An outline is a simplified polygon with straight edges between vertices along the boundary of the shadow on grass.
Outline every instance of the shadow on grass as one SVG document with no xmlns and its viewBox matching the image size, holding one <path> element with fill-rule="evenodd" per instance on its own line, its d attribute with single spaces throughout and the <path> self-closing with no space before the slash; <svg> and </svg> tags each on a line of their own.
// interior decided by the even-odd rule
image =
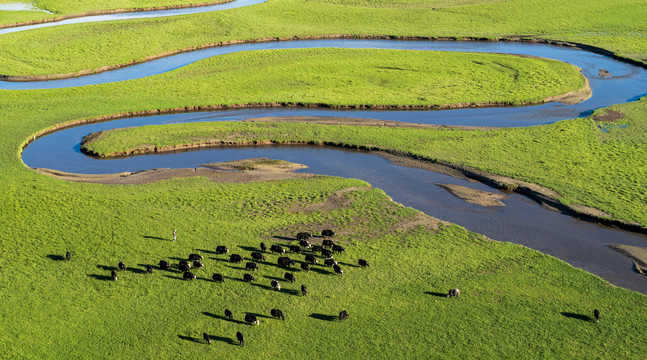
<svg viewBox="0 0 647 360">
<path fill-rule="evenodd" d="M 283 278 L 279 277 L 269 276 L 266 275 L 262 277 L 264 277 L 264 278 L 272 280 L 276 280 L 280 282 L 282 281 L 286 281 L 286 282 L 288 281 Z"/>
<path fill-rule="evenodd" d="M 92 278 L 97 280 L 108 281 L 113 281 L 112 277 L 108 275 L 92 274 L 88 274 L 88 276 Z"/>
<path fill-rule="evenodd" d="M 246 270 L 246 268 L 242 267 L 229 265 L 225 265 L 225 267 L 226 267 L 237 270 Z"/>
<path fill-rule="evenodd" d="M 338 261 L 338 264 L 346 266 L 351 267 L 359 268 L 360 266 L 358 265 L 344 262 Z"/>
<path fill-rule="evenodd" d="M 585 321 L 592 321 L 592 320 L 589 316 L 581 314 L 574 313 L 568 312 L 561 312 L 561 315 L 570 318 Z"/>
<path fill-rule="evenodd" d="M 253 315 L 257 317 L 257 318 L 274 319 L 270 316 L 269 316 L 257 313 L 250 312 L 245 314 L 248 314 Z"/>
<path fill-rule="evenodd" d="M 251 252 L 262 252 L 261 250 L 255 247 L 249 246 L 238 246 L 240 249 Z"/>
<path fill-rule="evenodd" d="M 213 335 L 209 335 L 211 341 L 218 341 L 223 342 L 227 344 L 234 345 L 238 345 L 238 342 L 235 340 L 231 338 L 224 337 Z"/>
<path fill-rule="evenodd" d="M 211 254 L 218 255 L 218 253 L 214 251 L 203 249 L 197 249 L 197 248 L 194 250 L 201 252 Z"/>
<path fill-rule="evenodd" d="M 46 256 L 49 259 L 55 261 L 61 261 L 65 260 L 65 257 L 61 255 L 50 254 Z"/>
<path fill-rule="evenodd" d="M 138 274 L 145 274 L 148 272 L 144 269 L 136 268 L 127 268 L 126 271 L 131 272 Z M 143 266 L 145 266 L 144 264 Z"/>
<path fill-rule="evenodd" d="M 163 241 L 173 241 L 170 239 L 160 237 L 144 235 L 141 236 L 146 239 L 151 239 Z"/>
<path fill-rule="evenodd" d="M 117 266 L 113 266 L 97 265 L 96 267 L 99 269 L 109 271 L 118 271 L 118 267 Z"/>
<path fill-rule="evenodd" d="M 218 319 L 234 323 L 239 324 L 243 324 L 243 325 L 247 324 L 245 322 L 240 320 L 230 319 L 228 317 L 215 314 L 208 312 L 202 312 L 202 314 Z"/>
<path fill-rule="evenodd" d="M 203 339 L 197 338 L 196 338 L 189 336 L 178 335 L 179 338 L 186 341 L 190 341 L 196 343 L 208 345 Z"/>
<path fill-rule="evenodd" d="M 274 239 L 288 241 L 292 241 L 296 240 L 296 238 L 281 236 L 273 236 Z"/>
<path fill-rule="evenodd" d="M 326 270 L 326 268 L 317 267 L 311 266 L 310 271 L 320 274 L 325 275 L 332 275 L 333 273 L 331 272 Z"/>
<path fill-rule="evenodd" d="M 331 321 L 338 320 L 338 316 L 332 315 L 321 314 L 313 313 L 314 314 L 310 314 L 309 317 L 319 320 L 327 321 Z"/>
<path fill-rule="evenodd" d="M 430 292 L 426 292 L 428 291 L 424 292 L 426 294 L 439 297 L 447 297 L 447 294 L 446 293 Z"/>
</svg>

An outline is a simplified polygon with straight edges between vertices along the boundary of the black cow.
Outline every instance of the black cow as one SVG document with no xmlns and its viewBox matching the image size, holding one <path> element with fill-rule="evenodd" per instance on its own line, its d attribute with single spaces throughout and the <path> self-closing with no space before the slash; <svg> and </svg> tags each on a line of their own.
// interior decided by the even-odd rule
<svg viewBox="0 0 647 360">
<path fill-rule="evenodd" d="M 212 276 L 212 278 L 214 281 L 224 283 L 225 281 L 225 279 L 222 274 L 214 273 Z"/>
<path fill-rule="evenodd" d="M 296 280 L 295 276 L 291 273 L 287 272 L 289 273 L 285 273 L 284 278 L 288 281 L 292 282 L 296 281 Z"/>
<path fill-rule="evenodd" d="M 339 265 L 335 264 L 336 265 L 333 265 L 334 272 L 338 274 L 343 275 L 343 271 Z"/>
<path fill-rule="evenodd" d="M 252 252 L 251 255 L 252 259 L 256 260 L 254 261 L 259 261 L 263 260 L 264 262 L 265 258 L 264 255 L 262 253 L 258 252 Z"/>
<path fill-rule="evenodd" d="M 284 249 L 279 245 L 274 244 L 276 245 L 271 245 L 270 250 L 273 253 L 285 253 L 285 249 Z"/>
<path fill-rule="evenodd" d="M 192 280 L 196 279 L 196 277 L 192 272 L 188 271 L 186 271 L 185 273 L 184 271 L 183 278 L 185 280 Z"/>
<path fill-rule="evenodd" d="M 190 270 L 190 267 L 188 263 L 184 262 L 180 262 L 178 267 L 181 272 L 186 272 Z"/>
<path fill-rule="evenodd" d="M 305 263 L 301 263 L 300 266 L 303 271 L 309 271 L 310 269 L 310 268 L 309 264 L 308 264 L 304 262 Z"/>
<path fill-rule="evenodd" d="M 276 280 L 272 280 L 271 283 L 272 288 L 276 289 L 278 291 L 282 290 L 281 289 L 280 283 Z"/>
<path fill-rule="evenodd" d="M 314 255 L 308 254 L 306 255 L 305 256 L 305 261 L 313 264 L 318 262 L 317 258 Z"/>
<path fill-rule="evenodd" d="M 459 297 L 460 295 L 460 290 L 456 288 L 454 289 L 450 289 L 448 292 L 447 298 L 448 297 Z"/>
<path fill-rule="evenodd" d="M 193 267 L 195 268 L 202 269 L 204 267 L 202 263 L 198 260 L 195 260 L 193 263 Z"/>
<path fill-rule="evenodd" d="M 324 265 L 327 266 L 333 266 L 337 265 L 337 261 L 332 258 L 328 258 L 324 260 Z"/>
<path fill-rule="evenodd" d="M 219 254 L 225 254 L 229 253 L 229 249 L 225 246 L 221 245 L 216 247 L 216 253 Z"/>
<path fill-rule="evenodd" d="M 198 254 L 189 254 L 188 260 L 193 261 L 198 260 L 202 260 L 203 258 L 203 256 Z"/>
<path fill-rule="evenodd" d="M 596 320 L 596 322 L 599 322 L 600 318 L 600 311 L 598 309 L 594 309 L 594 317 Z"/>
<path fill-rule="evenodd" d="M 322 246 L 325 247 L 331 247 L 335 245 L 333 240 L 327 239 L 322 241 Z"/>
<path fill-rule="evenodd" d="M 273 318 L 282 318 L 280 319 L 284 320 L 284 315 L 281 310 L 277 309 L 271 309 L 270 313 Z"/>
<path fill-rule="evenodd" d="M 337 252 L 337 253 L 341 254 L 341 253 L 346 251 L 342 246 L 338 245 L 333 245 L 332 250 L 333 252 Z"/>
<path fill-rule="evenodd" d="M 126 270 L 126 267 L 124 263 L 120 261 L 118 264 L 119 271 L 120 270 L 122 271 Z"/>
<path fill-rule="evenodd" d="M 237 254 L 232 254 L 230 257 L 230 261 L 234 263 L 240 263 L 244 261 L 244 258 L 241 256 Z"/>
<path fill-rule="evenodd" d="M 333 255 L 331 250 L 326 249 L 322 249 L 321 254 L 326 258 L 332 258 Z"/>
<path fill-rule="evenodd" d="M 233 315 L 231 311 L 227 309 L 225 309 L 225 315 L 228 319 L 233 320 Z"/>
<path fill-rule="evenodd" d="M 307 296 L 307 289 L 306 285 L 301 285 L 301 291 L 303 296 Z"/>
<path fill-rule="evenodd" d="M 358 262 L 359 266 L 364 267 L 369 267 L 369 265 L 368 261 L 367 261 L 363 259 L 359 259 Z"/>
<path fill-rule="evenodd" d="M 245 322 L 249 324 L 249 325 L 254 324 L 259 325 L 259 322 L 255 315 L 250 314 L 246 314 L 245 317 Z"/>
<path fill-rule="evenodd" d="M 207 344 L 211 344 L 211 341 L 208 334 L 205 331 L 203 334 L 203 338 Z"/>
<path fill-rule="evenodd" d="M 324 237 L 332 237 L 336 234 L 332 231 L 334 230 L 327 229 L 323 229 L 325 230 L 322 230 L 321 235 Z"/>
<path fill-rule="evenodd" d="M 261 251 L 266 252 L 267 250 L 267 248 L 265 244 L 264 243 L 263 241 L 262 243 L 261 241 L 260 246 Z"/>
<path fill-rule="evenodd" d="M 65 258 L 68 262 L 71 258 L 71 254 L 68 250 L 68 252 L 66 252 L 65 257 Z"/>
<path fill-rule="evenodd" d="M 296 234 L 296 240 L 306 240 L 313 236 L 310 233 L 306 232 L 301 232 Z"/>
<path fill-rule="evenodd" d="M 289 248 L 292 253 L 300 253 L 301 251 L 301 247 L 297 245 L 291 245 Z"/>
<path fill-rule="evenodd" d="M 311 250 L 314 252 L 320 252 L 324 249 L 322 247 L 318 245 L 314 245 Z"/>
<path fill-rule="evenodd" d="M 153 267 L 150 265 L 146 265 L 146 268 L 147 272 L 152 274 L 153 270 Z"/>
<path fill-rule="evenodd" d="M 259 268 L 257 264 L 253 262 L 247 262 L 246 265 L 246 269 L 253 271 L 257 270 Z"/>
<path fill-rule="evenodd" d="M 349 318 L 349 315 L 346 310 L 344 310 L 339 313 L 339 320 L 341 321 Z"/>
<path fill-rule="evenodd" d="M 169 268 L 171 267 L 170 265 L 167 261 L 161 260 L 160 259 L 159 265 L 160 269 L 165 270 L 171 269 Z"/>
<path fill-rule="evenodd" d="M 114 282 L 115 281 L 117 280 L 117 272 L 115 271 L 111 271 L 111 276 Z"/>
<path fill-rule="evenodd" d="M 311 246 L 311 244 L 306 240 L 301 240 L 300 239 L 299 244 L 302 248 L 310 248 Z"/>
<path fill-rule="evenodd" d="M 240 345 L 243 346 L 244 346 L 245 342 L 244 344 L 244 338 L 242 333 L 241 332 L 237 332 L 236 335 L 237 340 L 238 340 Z"/>
<path fill-rule="evenodd" d="M 182 260 L 181 260 L 178 267 L 179 267 L 181 271 L 184 264 L 184 268 L 185 267 L 189 269 L 191 268 L 191 264 L 186 261 Z"/>
<path fill-rule="evenodd" d="M 277 262 L 279 266 L 284 268 L 289 267 L 292 265 L 294 265 L 294 261 L 292 260 L 288 257 L 279 257 L 277 261 Z"/>
<path fill-rule="evenodd" d="M 251 282 L 256 280 L 254 276 L 248 273 L 245 273 L 243 279 L 247 282 Z"/>
</svg>

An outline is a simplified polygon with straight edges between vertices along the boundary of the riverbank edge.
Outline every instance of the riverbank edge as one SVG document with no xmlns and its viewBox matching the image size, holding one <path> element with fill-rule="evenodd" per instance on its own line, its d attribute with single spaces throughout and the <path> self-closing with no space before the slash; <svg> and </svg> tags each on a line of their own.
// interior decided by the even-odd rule
<svg viewBox="0 0 647 360">
<path fill-rule="evenodd" d="M 474 41 L 495 42 L 499 41 L 544 44 L 556 46 L 570 47 L 599 54 L 640 67 L 647 68 L 647 63 L 618 55 L 608 50 L 593 46 L 577 43 L 526 36 L 478 37 L 437 37 L 415 36 L 369 35 L 333 34 L 329 35 L 290 36 L 286 37 L 270 37 L 241 40 L 233 40 L 210 43 L 173 50 L 135 60 L 125 63 L 104 66 L 94 69 L 81 70 L 76 72 L 40 75 L 16 75 L 0 74 L 0 81 L 17 82 L 26 82 L 65 79 L 91 75 L 123 68 L 171 56 L 211 48 L 239 44 L 307 40 L 363 39 L 414 41 Z"/>
<path fill-rule="evenodd" d="M 625 230 L 647 234 L 647 228 L 637 223 L 617 219 L 613 219 L 611 215 L 595 208 L 577 204 L 565 204 L 559 201 L 560 195 L 556 192 L 546 187 L 505 176 L 492 173 L 469 166 L 447 162 L 432 158 L 416 155 L 406 152 L 372 146 L 354 145 L 329 141 L 320 142 L 308 141 L 255 141 L 247 142 L 225 141 L 176 145 L 157 148 L 139 149 L 133 149 L 129 151 L 107 155 L 94 153 L 83 146 L 89 138 L 96 137 L 100 132 L 88 135 L 82 142 L 81 151 L 86 155 L 104 158 L 146 154 L 153 154 L 213 147 L 280 145 L 307 145 L 326 146 L 355 149 L 375 153 L 386 158 L 398 165 L 419 168 L 442 173 L 457 177 L 463 177 L 475 180 L 501 190 L 518 193 L 526 196 L 552 210 L 563 212 L 582 220 L 598 223 Z"/>
<path fill-rule="evenodd" d="M 228 3 L 236 0 L 216 0 L 211 2 L 188 4 L 151 7 L 127 8 L 100 10 L 82 13 L 65 15 L 57 17 L 45 19 L 27 21 L 15 23 L 0 24 L 0 29 L 12 28 L 56 22 L 77 18 L 103 15 L 107 15 L 137 12 L 143 12 L 182 9 L 187 8 L 201 7 Z"/>
</svg>

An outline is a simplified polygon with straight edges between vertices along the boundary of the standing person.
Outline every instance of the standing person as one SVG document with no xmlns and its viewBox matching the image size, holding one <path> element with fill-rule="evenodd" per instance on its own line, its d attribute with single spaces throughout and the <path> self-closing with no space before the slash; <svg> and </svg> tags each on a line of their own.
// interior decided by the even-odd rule
<svg viewBox="0 0 647 360">
<path fill-rule="evenodd" d="M 177 236 L 177 231 L 175 228 L 173 231 L 173 242 L 176 242 Z"/>
</svg>

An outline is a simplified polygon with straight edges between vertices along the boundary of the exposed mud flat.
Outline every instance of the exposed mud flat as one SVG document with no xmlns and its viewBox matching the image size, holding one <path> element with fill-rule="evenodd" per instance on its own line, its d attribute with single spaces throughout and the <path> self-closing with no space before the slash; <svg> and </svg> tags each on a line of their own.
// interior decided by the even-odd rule
<svg viewBox="0 0 647 360">
<path fill-rule="evenodd" d="M 608 110 L 601 114 L 592 116 L 592 119 L 596 121 L 609 122 L 613 122 L 622 119 L 625 115 L 621 113 L 616 111 L 610 110 Z"/>
<path fill-rule="evenodd" d="M 258 171 L 277 172 L 290 172 L 306 168 L 306 165 L 280 160 L 275 160 L 263 157 L 264 158 L 258 158 L 238 160 L 224 162 L 201 164 L 200 166 L 216 170 L 241 171 L 252 171 L 254 170 Z"/>
<path fill-rule="evenodd" d="M 486 191 L 479 190 L 459 185 L 451 184 L 446 184 L 436 183 L 436 185 L 446 190 L 454 196 L 472 204 L 487 207 L 500 206 L 504 206 L 506 205 L 501 201 L 506 198 L 506 194 L 498 194 Z"/>
<path fill-rule="evenodd" d="M 643 275 L 647 275 L 647 248 L 645 247 L 632 246 L 628 245 L 614 244 L 613 244 L 607 246 L 625 255 L 633 260 L 634 266 L 637 272 Z"/>
</svg>

